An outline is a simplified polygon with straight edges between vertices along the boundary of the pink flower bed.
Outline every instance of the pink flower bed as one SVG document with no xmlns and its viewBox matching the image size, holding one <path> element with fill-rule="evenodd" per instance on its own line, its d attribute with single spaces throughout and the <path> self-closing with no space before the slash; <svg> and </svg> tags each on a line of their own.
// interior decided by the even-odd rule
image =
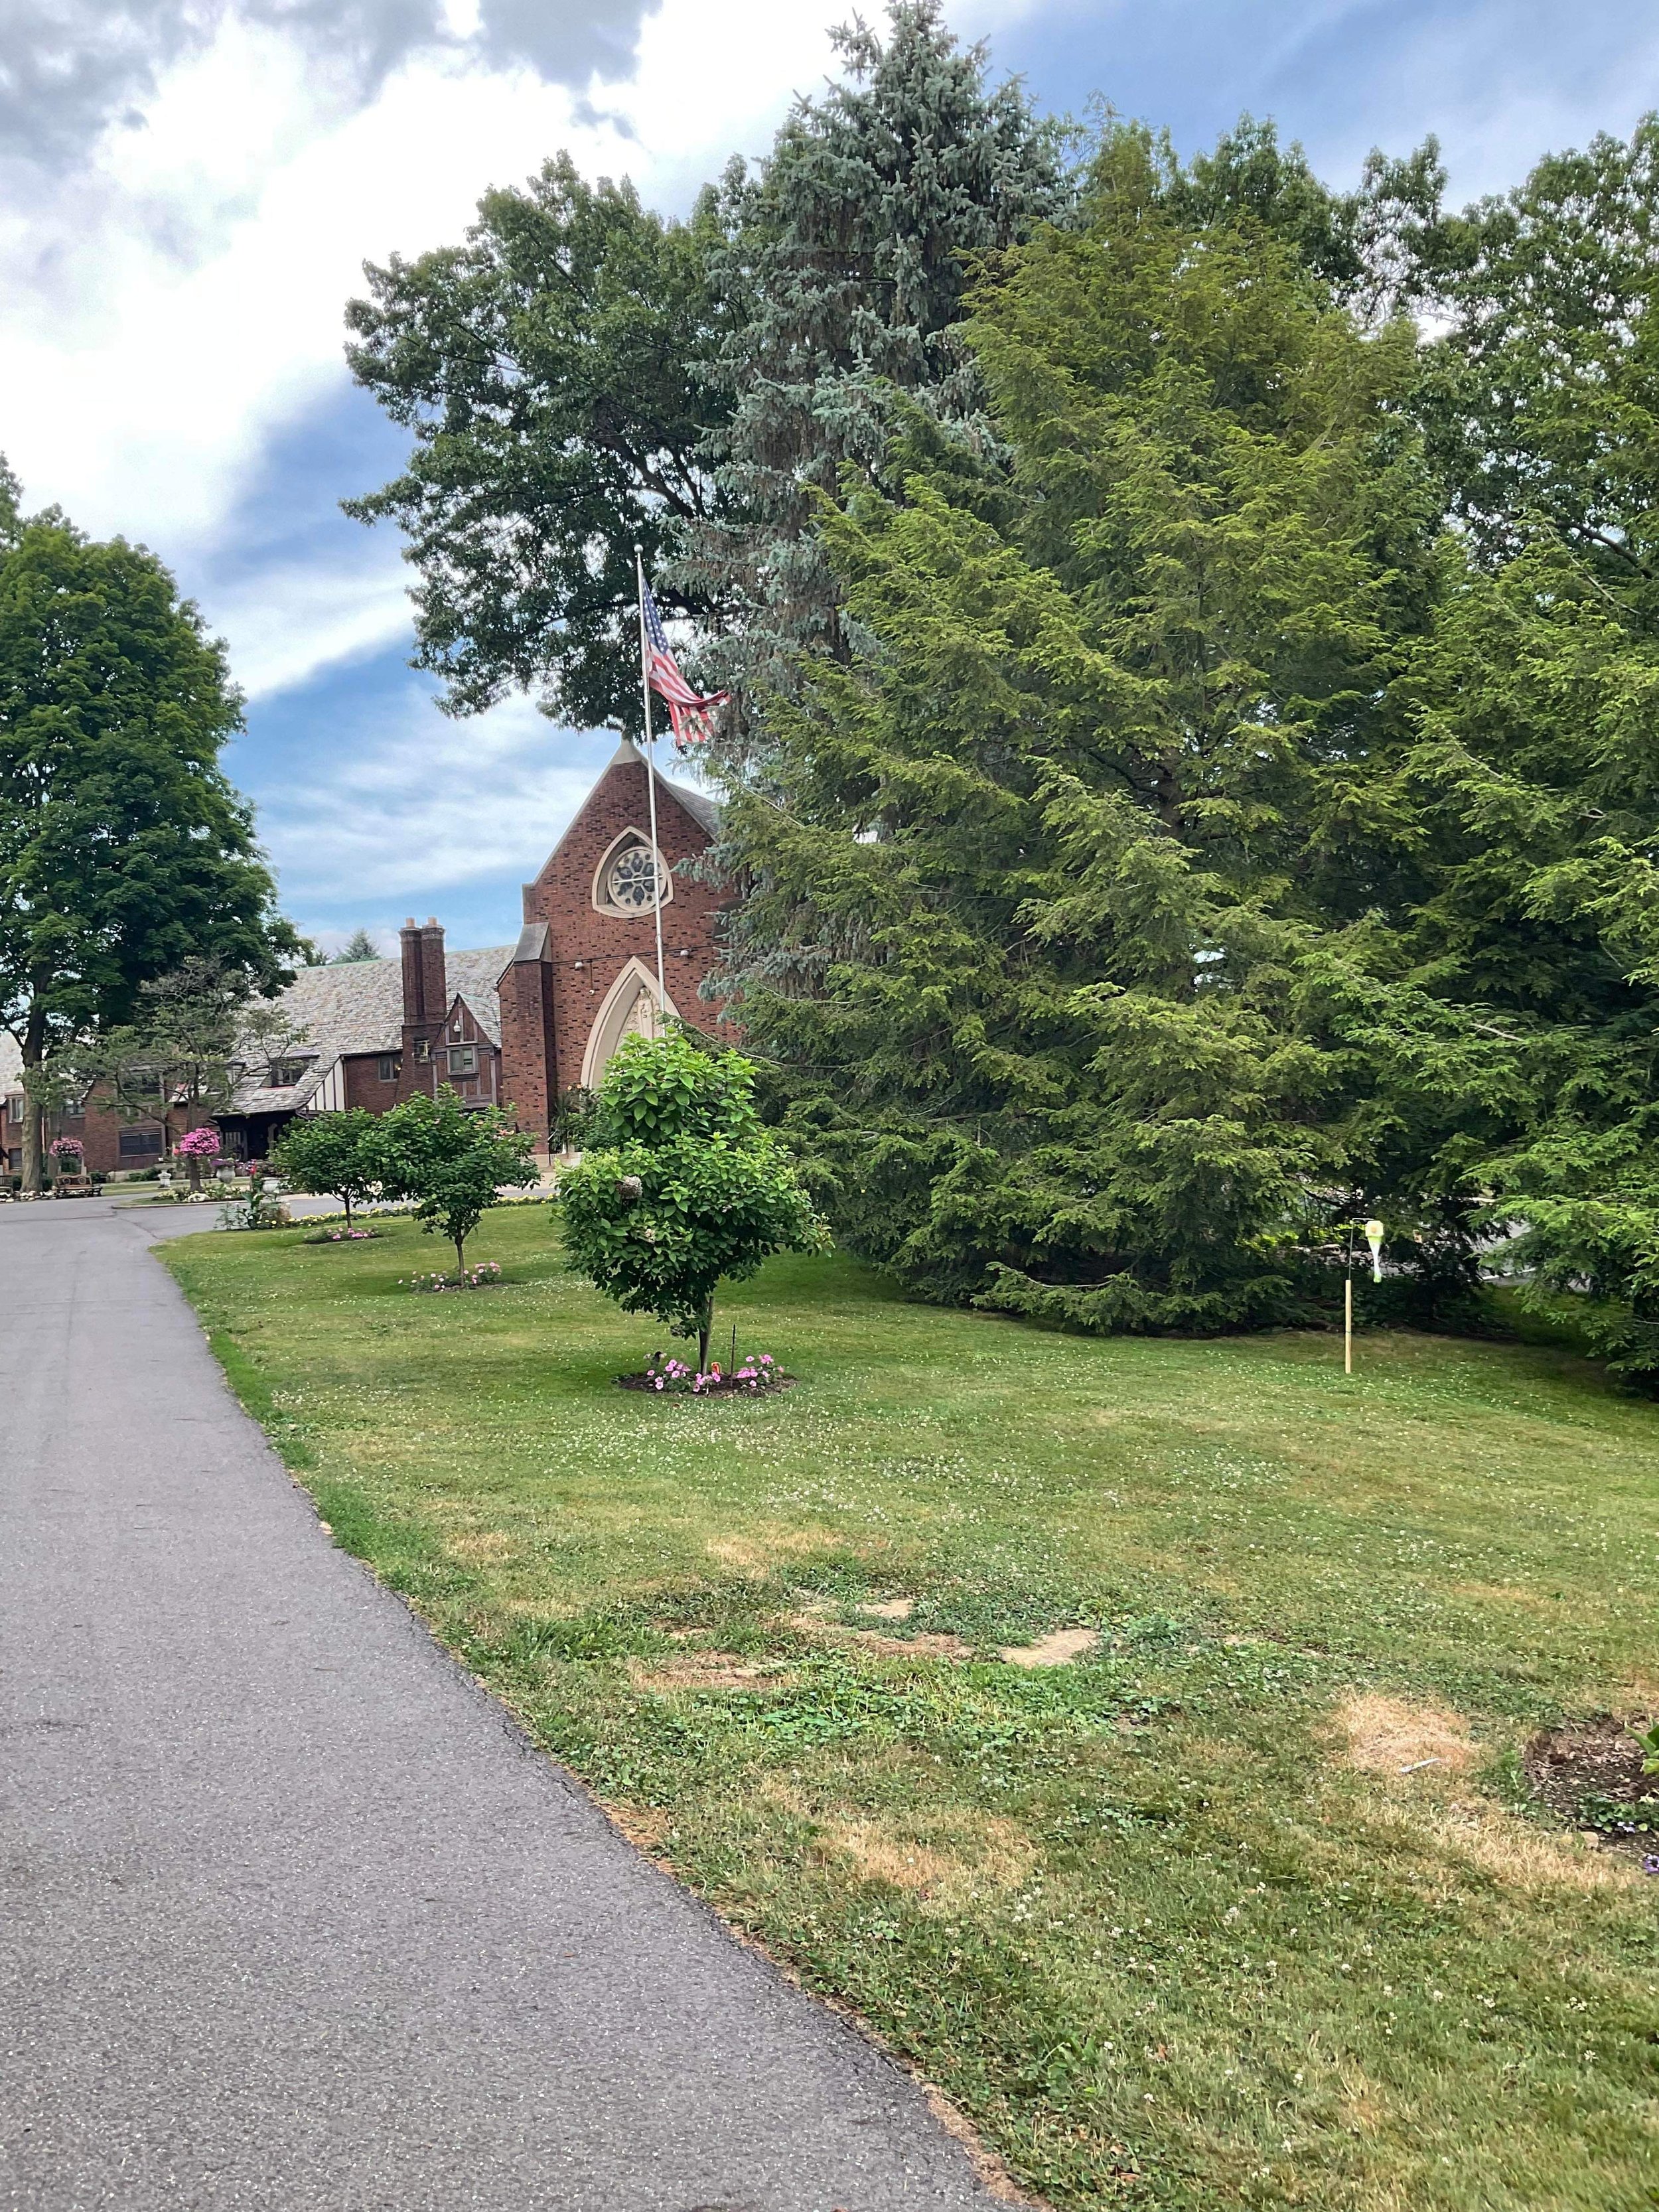
<svg viewBox="0 0 1659 2212">
<path fill-rule="evenodd" d="M 637 1385 L 658 1392 L 673 1391 L 694 1395 L 754 1395 L 783 1386 L 787 1379 L 771 1354 L 746 1355 L 739 1364 L 727 1371 L 714 1362 L 707 1370 L 695 1370 L 686 1363 L 669 1355 L 654 1352 Z"/>
</svg>

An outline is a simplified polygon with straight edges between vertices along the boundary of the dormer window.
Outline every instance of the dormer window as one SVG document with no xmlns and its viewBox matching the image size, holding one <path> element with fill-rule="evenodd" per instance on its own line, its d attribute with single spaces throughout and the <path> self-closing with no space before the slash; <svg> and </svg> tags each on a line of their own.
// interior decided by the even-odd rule
<svg viewBox="0 0 1659 2212">
<path fill-rule="evenodd" d="M 647 838 L 636 830 L 629 830 L 615 842 L 600 861 L 593 880 L 592 900 L 596 909 L 623 919 L 649 915 L 659 902 L 665 905 L 673 898 L 672 875 Z"/>
<path fill-rule="evenodd" d="M 306 1063 L 302 1060 L 273 1060 L 269 1066 L 269 1087 L 275 1089 L 290 1087 L 299 1082 L 304 1074 Z"/>
</svg>

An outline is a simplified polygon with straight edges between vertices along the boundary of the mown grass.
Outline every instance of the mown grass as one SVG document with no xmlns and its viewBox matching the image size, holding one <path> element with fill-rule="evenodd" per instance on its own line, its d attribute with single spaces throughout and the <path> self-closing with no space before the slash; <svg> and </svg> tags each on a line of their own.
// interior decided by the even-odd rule
<svg viewBox="0 0 1659 2212">
<path fill-rule="evenodd" d="M 1659 1413 L 1612 1394 L 1583 1363 L 1548 1348 L 1371 1336 L 1349 1382 L 1333 1340 L 1293 1334 L 1203 1343 L 1088 1340 L 902 1303 L 844 1260 L 780 1262 L 727 1304 L 744 1346 L 783 1358 L 800 1387 L 759 1403 L 699 1402 L 617 1391 L 654 1339 L 563 1273 L 544 1209 L 492 1213 L 475 1249 L 507 1270 L 502 1289 L 432 1298 L 396 1288 L 432 1249 L 405 1222 L 371 1244 L 306 1248 L 298 1233 L 192 1238 L 166 1249 L 237 1385 L 334 1528 L 683 1878 L 822 1990 L 848 2002 L 963 2106 L 1022 2180 L 1060 2206 L 1309 2206 L 1329 2212 L 1507 2212 L 1659 2203 L 1654 2080 L 1659 1882 L 1546 1820 L 1527 1801 L 1517 1759 L 1530 1730 L 1567 1714 L 1654 1711 Z M 994 1656 L 1055 1627 L 1097 1627 L 1097 1650 L 1073 1665 L 1024 1673 Z M 908 1595 L 907 1620 L 859 1610 Z"/>
</svg>

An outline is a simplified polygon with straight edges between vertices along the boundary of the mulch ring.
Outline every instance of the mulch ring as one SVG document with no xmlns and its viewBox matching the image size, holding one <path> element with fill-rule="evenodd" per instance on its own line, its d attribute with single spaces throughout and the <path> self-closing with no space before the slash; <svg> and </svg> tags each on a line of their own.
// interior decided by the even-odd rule
<svg viewBox="0 0 1659 2212">
<path fill-rule="evenodd" d="M 683 1386 L 678 1389 L 659 1389 L 654 1376 L 644 1372 L 620 1376 L 614 1378 L 617 1388 L 665 1395 L 761 1399 L 793 1387 L 800 1379 L 792 1374 L 779 1372 L 774 1381 L 763 1389 L 754 1389 L 744 1383 L 725 1377 L 696 1393 Z"/>
<path fill-rule="evenodd" d="M 1644 1854 L 1659 1852 L 1659 1777 L 1644 1773 L 1644 1752 L 1632 1733 L 1632 1723 L 1606 1714 L 1539 1732 L 1528 1741 L 1522 1755 L 1523 1769 L 1534 1797 L 1559 1818 L 1582 1830 L 1593 1831 L 1606 1845 Z"/>
</svg>

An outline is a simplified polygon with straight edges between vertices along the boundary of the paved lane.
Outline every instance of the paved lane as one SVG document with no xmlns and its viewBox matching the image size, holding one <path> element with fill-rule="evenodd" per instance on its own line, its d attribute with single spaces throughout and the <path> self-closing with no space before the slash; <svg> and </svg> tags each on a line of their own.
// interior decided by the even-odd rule
<svg viewBox="0 0 1659 2212">
<path fill-rule="evenodd" d="M 227 1391 L 185 1303 L 146 1247 L 151 1237 L 204 1226 L 194 1212 L 127 1212 L 93 1200 L 0 1207 L 0 2203 L 37 2212 L 955 2212 L 991 2202 L 908 2081 L 825 2012 L 789 1988 L 626 1844 L 391 1599 L 320 1533 L 312 1510 Z"/>
</svg>

